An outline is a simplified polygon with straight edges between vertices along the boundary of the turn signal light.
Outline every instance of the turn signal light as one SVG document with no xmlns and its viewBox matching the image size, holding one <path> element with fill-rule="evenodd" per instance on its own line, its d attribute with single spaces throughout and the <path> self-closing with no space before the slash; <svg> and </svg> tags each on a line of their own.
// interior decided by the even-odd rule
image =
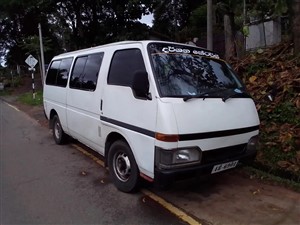
<svg viewBox="0 0 300 225">
<path fill-rule="evenodd" d="M 170 134 L 172 135 L 168 134 L 156 133 L 155 136 L 156 139 L 164 142 L 178 142 L 179 140 L 179 135 L 174 135 Z"/>
</svg>

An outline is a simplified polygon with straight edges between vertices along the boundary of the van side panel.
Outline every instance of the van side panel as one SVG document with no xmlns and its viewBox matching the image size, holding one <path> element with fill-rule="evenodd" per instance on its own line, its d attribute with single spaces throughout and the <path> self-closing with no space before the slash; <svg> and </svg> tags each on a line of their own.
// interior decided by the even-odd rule
<svg viewBox="0 0 300 225">
<path fill-rule="evenodd" d="M 151 72 L 147 70 L 147 55 L 141 44 L 133 44 L 129 46 L 119 46 L 110 49 L 109 54 L 111 54 L 109 63 L 104 63 L 104 67 L 108 66 L 106 81 L 103 89 L 102 100 L 102 104 L 101 121 L 103 125 L 103 133 L 105 137 L 111 132 L 116 132 L 122 135 L 128 143 L 132 151 L 140 171 L 150 177 L 154 178 L 154 144 L 155 140 L 157 105 L 156 90 L 152 82 Z M 133 74 L 138 71 L 147 71 L 148 73 L 148 78 L 150 87 L 149 91 L 152 95 L 152 99 L 140 98 L 135 96 L 131 87 Z"/>
<path fill-rule="evenodd" d="M 53 108 L 56 111 L 59 117 L 61 125 L 63 129 L 67 134 L 68 132 L 67 120 L 66 115 L 66 88 L 49 85 L 44 85 L 43 96 L 44 94 L 44 102 L 47 107 L 45 107 L 45 111 L 48 118 L 50 119 L 50 112 Z"/>
<path fill-rule="evenodd" d="M 95 92 L 85 91 L 73 89 L 68 88 L 67 99 L 67 122 L 69 131 L 72 136 L 78 139 L 87 145 L 95 149 L 99 152 L 103 154 L 103 144 L 101 141 L 99 133 L 100 119 L 100 101 L 99 92 Z"/>
<path fill-rule="evenodd" d="M 101 89 L 102 83 L 99 75 L 99 71 L 101 67 L 103 56 L 103 52 L 94 52 L 92 53 L 87 53 L 76 57 L 72 71 L 70 76 L 69 85 L 67 89 L 67 122 L 70 134 L 88 146 L 91 147 L 100 153 L 104 155 L 104 144 L 101 138 L 100 115 Z"/>
<path fill-rule="evenodd" d="M 126 87 L 111 85 L 106 85 L 103 95 L 103 110 L 102 121 L 106 135 L 110 132 L 114 131 L 123 135 L 126 139 L 133 152 L 137 163 L 140 169 L 140 171 L 153 178 L 154 164 L 154 138 L 156 123 L 156 99 L 148 100 L 136 99 L 134 96 L 130 87 Z"/>
<path fill-rule="evenodd" d="M 149 177 L 154 178 L 154 141 L 153 137 L 147 136 L 120 126 L 118 125 L 113 124 L 112 122 L 108 122 L 104 119 L 102 122 L 103 131 L 102 129 L 103 136 L 107 136 L 111 133 L 116 132 L 123 136 L 128 143 L 135 157 L 136 162 L 139 167 L 140 172 L 148 176 Z"/>
</svg>

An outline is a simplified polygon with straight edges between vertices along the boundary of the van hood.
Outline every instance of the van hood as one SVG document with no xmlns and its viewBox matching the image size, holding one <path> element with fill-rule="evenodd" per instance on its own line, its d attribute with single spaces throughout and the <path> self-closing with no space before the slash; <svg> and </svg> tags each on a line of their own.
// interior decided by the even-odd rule
<svg viewBox="0 0 300 225">
<path fill-rule="evenodd" d="M 227 131 L 239 129 L 249 129 L 249 131 L 258 130 L 259 119 L 255 105 L 251 98 L 233 98 L 224 102 L 219 98 L 207 98 L 203 100 L 202 98 L 197 98 L 186 102 L 182 101 L 163 101 L 171 103 L 176 121 L 178 134 L 182 135 L 189 134 L 209 133 L 210 132 Z"/>
</svg>

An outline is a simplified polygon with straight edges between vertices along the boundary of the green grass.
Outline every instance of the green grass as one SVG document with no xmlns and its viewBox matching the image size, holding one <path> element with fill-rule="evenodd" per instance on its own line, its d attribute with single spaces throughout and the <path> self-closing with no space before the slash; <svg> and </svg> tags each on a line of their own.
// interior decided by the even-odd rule
<svg viewBox="0 0 300 225">
<path fill-rule="evenodd" d="M 35 94 L 35 99 L 33 99 L 33 94 L 32 92 L 28 92 L 20 96 L 19 95 L 18 101 L 22 102 L 21 103 L 33 106 L 38 106 L 43 104 L 43 102 L 42 91 L 37 91 Z"/>
<path fill-rule="evenodd" d="M 0 96 L 6 96 L 11 94 L 11 91 L 6 89 L 0 91 Z"/>
</svg>

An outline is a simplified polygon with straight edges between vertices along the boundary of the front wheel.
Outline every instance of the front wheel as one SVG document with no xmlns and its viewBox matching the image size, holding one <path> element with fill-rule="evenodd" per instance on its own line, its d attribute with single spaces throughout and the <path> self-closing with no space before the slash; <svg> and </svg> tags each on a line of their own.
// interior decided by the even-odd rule
<svg viewBox="0 0 300 225">
<path fill-rule="evenodd" d="M 60 145 L 65 143 L 67 138 L 67 136 L 64 132 L 61 125 L 59 118 L 57 115 L 54 115 L 53 120 L 52 118 L 53 132 L 53 137 L 56 143 Z"/>
<path fill-rule="evenodd" d="M 120 140 L 113 143 L 110 148 L 108 154 L 108 159 L 110 175 L 112 180 L 114 184 L 120 191 L 128 193 L 129 192 L 133 192 L 137 190 L 139 183 L 139 170 L 138 168 L 132 152 L 128 144 Z"/>
</svg>

